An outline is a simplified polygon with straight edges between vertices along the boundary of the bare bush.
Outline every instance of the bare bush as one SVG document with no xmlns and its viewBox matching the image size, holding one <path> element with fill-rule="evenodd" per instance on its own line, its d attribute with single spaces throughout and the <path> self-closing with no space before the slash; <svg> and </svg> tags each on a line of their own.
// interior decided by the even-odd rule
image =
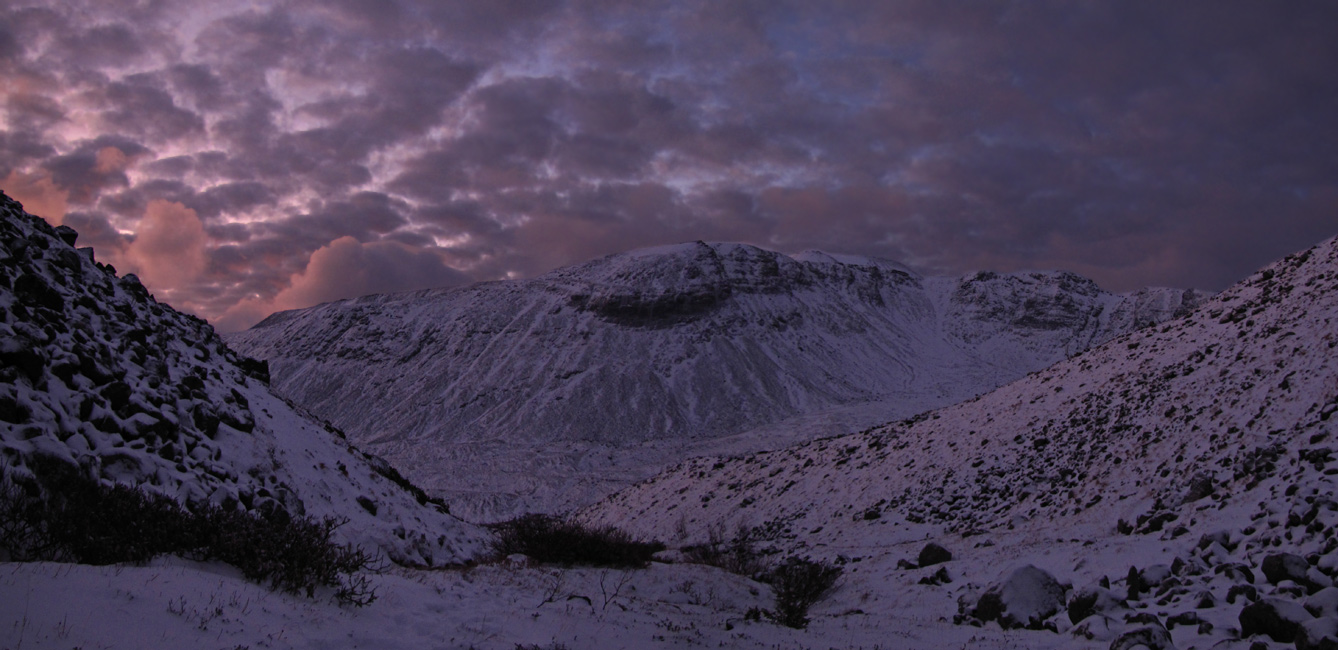
<svg viewBox="0 0 1338 650">
<path fill-rule="evenodd" d="M 343 521 L 329 518 L 321 520 L 291 516 L 279 508 L 262 515 L 205 504 L 192 510 L 167 497 L 123 485 L 106 484 L 63 462 L 31 461 L 37 478 L 17 485 L 7 471 L 0 481 L 0 553 L 18 561 L 63 561 L 97 565 L 144 562 L 165 553 L 198 560 L 218 560 L 238 567 L 247 578 L 279 590 L 313 596 L 318 587 L 333 587 L 341 603 L 365 606 L 376 596 L 362 572 L 369 565 L 369 557 L 357 548 L 336 543 L 331 534 Z"/>
<path fill-rule="evenodd" d="M 751 530 L 740 527 L 732 538 L 726 538 L 723 524 L 708 528 L 708 542 L 683 549 L 684 556 L 688 562 L 713 566 L 738 575 L 754 578 L 766 572 L 770 566 L 770 561 L 766 554 L 758 548 Z"/>
<path fill-rule="evenodd" d="M 491 549 L 499 555 L 523 554 L 540 562 L 567 566 L 578 565 L 617 568 L 644 568 L 656 552 L 665 549 L 662 543 L 639 541 L 624 531 L 611 527 L 593 528 L 577 522 L 549 515 L 529 514 L 494 526 L 497 534 Z"/>
<path fill-rule="evenodd" d="M 803 629 L 809 622 L 807 611 L 830 593 L 842 572 L 840 567 L 823 562 L 791 557 L 762 576 L 762 580 L 771 584 L 775 599 L 775 610 L 767 613 L 769 617 L 781 624 L 792 628 Z"/>
</svg>

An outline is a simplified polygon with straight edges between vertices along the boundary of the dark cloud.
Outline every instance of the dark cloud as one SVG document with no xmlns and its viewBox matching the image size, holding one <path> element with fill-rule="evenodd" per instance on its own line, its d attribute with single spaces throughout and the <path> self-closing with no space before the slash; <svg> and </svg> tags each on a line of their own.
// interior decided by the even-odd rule
<svg viewBox="0 0 1338 650">
<path fill-rule="evenodd" d="M 141 167 L 145 172 L 159 176 L 180 178 L 184 176 L 194 168 L 194 162 L 191 156 L 180 155 L 158 159 L 147 163 Z"/>
<path fill-rule="evenodd" d="M 206 65 L 198 64 L 179 64 L 171 66 L 165 73 L 175 90 L 179 92 L 184 100 L 201 107 L 221 107 L 228 97 L 228 90 L 223 79 Z"/>
<path fill-rule="evenodd" d="M 899 258 L 935 271 L 1068 267 L 1121 291 L 1152 283 L 1219 289 L 1261 263 L 1334 233 L 1338 170 L 1338 40 L 1329 36 L 1338 8 L 1331 4 L 1132 0 L 1118 3 L 830 0 L 710 2 L 333 0 L 214 4 L 205 13 L 179 3 L 16 0 L 0 10 L 0 178 L 22 201 L 92 229 L 110 253 L 161 273 L 174 241 L 187 241 L 192 282 L 171 288 L 174 298 L 232 328 L 299 302 L 441 282 L 531 274 L 636 246 L 700 239 L 744 241 L 789 251 L 818 248 Z M 157 233 L 136 247 L 140 228 Z M 336 283 L 339 272 L 363 279 Z"/>
<path fill-rule="evenodd" d="M 375 241 L 383 234 L 391 232 L 408 223 L 403 214 L 408 204 L 382 193 L 360 192 L 343 201 L 325 202 L 311 212 L 300 214 L 285 220 L 270 223 L 272 232 L 289 241 L 306 241 L 315 244 L 311 249 L 337 239 L 349 237 L 359 242 Z"/>
<path fill-rule="evenodd" d="M 198 115 L 177 105 L 172 95 L 151 77 L 137 75 L 124 82 L 108 84 L 98 100 L 106 106 L 101 116 L 107 129 L 111 132 L 142 138 L 146 141 L 157 143 L 180 139 L 202 132 L 204 127 L 203 119 Z"/>
<path fill-rule="evenodd" d="M 146 53 L 145 44 L 140 34 L 124 23 L 96 24 L 86 29 L 61 33 L 60 44 L 71 60 L 95 61 L 101 64 L 113 66 L 121 66 L 135 61 Z"/>
<path fill-rule="evenodd" d="M 49 96 L 33 93 L 15 93 L 7 97 L 4 108 L 7 119 L 14 130 L 35 133 L 55 126 L 66 118 L 66 113 L 57 101 Z"/>
<path fill-rule="evenodd" d="M 73 201 L 81 203 L 92 202 L 101 191 L 128 186 L 130 181 L 126 172 L 133 158 L 146 154 L 150 151 L 138 142 L 117 136 L 100 136 L 94 139 L 83 141 L 69 153 L 50 157 L 42 163 L 42 167 L 50 174 L 55 183 L 68 192 Z"/>
<path fill-rule="evenodd" d="M 277 198 L 275 192 L 267 185 L 257 182 L 242 182 L 226 183 L 214 186 L 199 194 L 190 204 L 202 217 L 211 218 L 226 214 L 245 214 L 259 207 L 271 204 Z"/>
</svg>

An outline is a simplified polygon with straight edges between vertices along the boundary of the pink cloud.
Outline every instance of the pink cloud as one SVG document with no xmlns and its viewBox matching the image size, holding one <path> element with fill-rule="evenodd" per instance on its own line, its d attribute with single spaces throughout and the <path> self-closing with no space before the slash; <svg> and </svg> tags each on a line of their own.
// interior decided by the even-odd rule
<svg viewBox="0 0 1338 650">
<path fill-rule="evenodd" d="M 316 250 L 311 256 L 305 269 L 291 276 L 288 286 L 269 300 L 256 298 L 240 302 L 215 321 L 216 327 L 222 331 L 234 331 L 248 327 L 272 312 L 308 307 L 325 302 L 383 292 L 403 291 L 457 285 L 468 281 L 465 276 L 447 265 L 437 253 L 391 241 L 361 242 L 350 236 L 343 236 Z"/>
<path fill-rule="evenodd" d="M 206 267 L 206 238 L 203 225 L 196 212 L 179 203 L 155 200 L 149 203 L 136 229 L 136 235 L 124 254 L 124 263 L 127 270 L 138 274 L 147 287 L 154 291 L 169 292 L 188 288 L 199 277 Z"/>
</svg>

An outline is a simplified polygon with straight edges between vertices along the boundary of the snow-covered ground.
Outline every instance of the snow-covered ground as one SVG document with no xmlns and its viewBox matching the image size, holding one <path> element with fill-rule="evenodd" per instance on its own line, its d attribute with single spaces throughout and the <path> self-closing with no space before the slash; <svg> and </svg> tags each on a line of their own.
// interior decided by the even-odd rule
<svg viewBox="0 0 1338 650">
<path fill-rule="evenodd" d="M 814 620 L 805 631 L 744 619 L 748 607 L 770 607 L 769 588 L 706 566 L 657 564 L 640 571 L 483 566 L 466 571 L 429 572 L 397 570 L 373 579 L 381 598 L 367 608 L 341 609 L 330 602 L 268 592 L 218 567 L 165 559 L 144 567 L 98 567 L 50 564 L 0 565 L 0 648 L 345 648 L 514 650 L 518 644 L 598 650 L 653 648 L 829 649 L 962 648 L 1103 648 L 1108 644 L 1084 643 L 1046 632 L 955 626 L 941 621 L 956 609 L 946 598 L 917 599 L 932 592 L 928 587 L 860 578 L 841 587 L 835 596 L 816 608 Z"/>
<path fill-rule="evenodd" d="M 972 274 L 962 278 L 924 278 L 892 262 L 809 251 L 792 257 L 744 245 L 692 243 L 615 255 L 525 281 L 488 283 L 460 289 L 365 297 L 276 315 L 228 340 L 240 351 L 270 361 L 276 390 L 344 429 L 356 443 L 384 457 L 467 518 L 493 520 L 525 511 L 560 511 L 584 505 L 688 457 L 775 449 L 804 440 L 862 429 L 970 398 L 1129 330 L 1164 320 L 1202 299 L 1198 294 L 1162 288 L 1115 296 L 1076 275 L 1065 273 Z"/>
</svg>

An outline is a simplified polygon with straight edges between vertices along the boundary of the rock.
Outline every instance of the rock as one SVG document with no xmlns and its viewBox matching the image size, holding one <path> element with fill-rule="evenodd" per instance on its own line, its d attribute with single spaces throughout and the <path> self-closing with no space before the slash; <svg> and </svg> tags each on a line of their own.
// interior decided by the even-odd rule
<svg viewBox="0 0 1338 650">
<path fill-rule="evenodd" d="M 1072 628 L 1069 633 L 1075 637 L 1101 641 L 1114 640 L 1117 630 L 1124 628 L 1117 620 L 1100 614 L 1096 614 L 1085 619 L 1080 623 Z"/>
<path fill-rule="evenodd" d="M 1171 566 L 1164 564 L 1156 564 L 1140 570 L 1131 566 L 1127 577 L 1128 589 L 1128 599 L 1137 600 L 1141 595 L 1149 592 L 1154 588 L 1160 585 L 1172 575 Z"/>
<path fill-rule="evenodd" d="M 953 559 L 952 553 L 942 546 L 932 542 L 930 542 L 922 549 L 917 558 L 917 562 L 920 567 L 925 567 L 949 561 Z"/>
<path fill-rule="evenodd" d="M 1032 565 L 1027 565 L 1012 571 L 1006 579 L 991 586 L 979 600 L 971 615 L 982 621 L 997 621 L 1003 629 L 1019 628 L 1040 629 L 1044 621 L 1065 607 L 1065 587 L 1049 573 Z"/>
<path fill-rule="evenodd" d="M 1338 650 L 1338 617 L 1323 617 L 1304 622 L 1297 631 L 1295 639 L 1296 650 Z"/>
<path fill-rule="evenodd" d="M 64 307 L 64 299 L 58 290 L 52 287 L 42 276 L 32 273 L 26 273 L 16 278 L 13 284 L 14 295 L 18 297 L 22 302 L 30 306 L 41 306 L 60 313 Z"/>
<path fill-rule="evenodd" d="M 1128 650 L 1138 647 L 1145 647 L 1151 650 L 1174 650 L 1175 646 L 1168 631 L 1162 627 L 1150 625 L 1123 633 L 1112 642 L 1109 650 Z"/>
<path fill-rule="evenodd" d="M 1192 478 L 1182 502 L 1184 505 L 1204 498 L 1212 494 L 1215 490 L 1215 484 L 1211 474 L 1204 472 L 1200 472 Z"/>
<path fill-rule="evenodd" d="M 1166 626 L 1168 630 L 1178 625 L 1198 627 L 1203 621 L 1196 612 L 1191 611 L 1187 611 L 1176 615 L 1168 617 L 1166 621 Z"/>
<path fill-rule="evenodd" d="M 1195 609 L 1210 609 L 1216 607 L 1218 603 L 1217 599 L 1210 590 L 1201 590 L 1195 594 Z"/>
<path fill-rule="evenodd" d="M 1230 604 L 1235 604 L 1237 597 L 1244 596 L 1246 600 L 1252 602 L 1258 600 L 1258 591 L 1253 585 L 1243 584 L 1238 584 L 1229 588 L 1226 600 Z"/>
<path fill-rule="evenodd" d="M 920 584 L 935 586 L 951 583 L 952 578 L 946 567 L 940 567 L 937 571 L 930 575 L 922 577 L 918 582 Z"/>
<path fill-rule="evenodd" d="M 1303 603 L 1306 610 L 1316 617 L 1333 617 L 1338 616 L 1338 587 L 1326 587 L 1307 597 Z"/>
<path fill-rule="evenodd" d="M 1290 580 L 1298 584 L 1306 585 L 1310 583 L 1306 575 L 1309 569 L 1309 563 L 1301 556 L 1289 553 L 1275 553 L 1265 557 L 1260 568 L 1268 582 L 1275 585 L 1284 580 Z"/>
<path fill-rule="evenodd" d="M 1123 609 L 1127 607 L 1126 601 L 1107 589 L 1097 586 L 1088 586 L 1075 593 L 1069 601 L 1067 608 L 1069 618 L 1071 623 L 1076 624 L 1094 614 L 1105 613 L 1118 609 Z"/>
<path fill-rule="evenodd" d="M 1224 575 L 1228 578 L 1236 582 L 1253 583 L 1255 579 L 1254 573 L 1247 565 L 1237 563 L 1217 565 L 1214 570 L 1215 573 Z"/>
<path fill-rule="evenodd" d="M 1283 643 L 1292 643 L 1301 625 L 1314 618 L 1300 604 L 1277 598 L 1266 598 L 1245 606 L 1239 615 L 1242 637 L 1248 637 L 1260 634 L 1265 634 L 1275 641 Z"/>
<path fill-rule="evenodd" d="M 79 234 L 72 228 L 65 225 L 55 227 L 54 231 L 57 236 L 69 246 L 74 246 Z"/>
<path fill-rule="evenodd" d="M 1199 539 L 1198 548 L 1202 550 L 1207 550 L 1213 542 L 1228 550 L 1234 550 L 1235 545 L 1231 543 L 1231 539 L 1229 531 L 1225 530 L 1220 530 L 1205 534 Z"/>
<path fill-rule="evenodd" d="M 1143 624 L 1154 625 L 1164 627 L 1164 625 L 1155 613 L 1144 611 L 1131 613 L 1125 616 L 1125 622 L 1133 624 Z"/>
</svg>

